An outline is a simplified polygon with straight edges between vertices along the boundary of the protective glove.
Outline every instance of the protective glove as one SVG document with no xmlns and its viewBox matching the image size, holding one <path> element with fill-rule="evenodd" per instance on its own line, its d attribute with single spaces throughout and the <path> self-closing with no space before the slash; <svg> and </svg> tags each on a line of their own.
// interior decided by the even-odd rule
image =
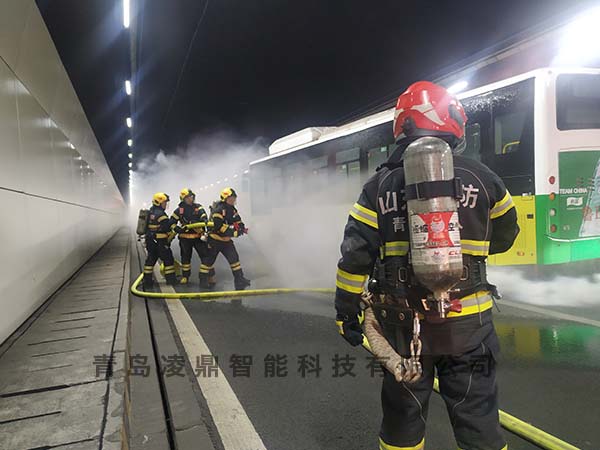
<svg viewBox="0 0 600 450">
<path fill-rule="evenodd" d="M 234 230 L 234 236 L 241 236 L 245 234 L 246 230 L 243 223 L 239 222 L 237 222 L 232 225 L 232 226 Z"/>
<path fill-rule="evenodd" d="M 339 332 L 345 340 L 353 346 L 357 346 L 363 344 L 363 332 L 361 324 L 364 319 L 364 312 L 361 311 L 359 315 L 352 315 L 354 316 L 339 314 L 336 315 L 336 323 Z"/>
</svg>

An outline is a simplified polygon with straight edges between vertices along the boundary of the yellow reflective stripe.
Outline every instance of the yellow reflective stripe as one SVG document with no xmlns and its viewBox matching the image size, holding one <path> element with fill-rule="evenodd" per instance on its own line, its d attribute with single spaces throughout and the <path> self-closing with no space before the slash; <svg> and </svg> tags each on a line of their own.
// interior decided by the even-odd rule
<svg viewBox="0 0 600 450">
<path fill-rule="evenodd" d="M 223 224 L 220 229 L 219 231 L 222 233 L 226 231 L 229 227 L 227 224 Z"/>
<path fill-rule="evenodd" d="M 500 217 L 510 210 L 515 205 L 510 194 L 507 189 L 506 194 L 500 201 L 496 202 L 494 206 L 490 211 L 490 218 L 493 219 Z"/>
<path fill-rule="evenodd" d="M 363 223 L 376 229 L 378 229 L 377 216 L 376 212 L 362 206 L 357 203 L 355 203 L 349 213 L 351 217 Z"/>
<path fill-rule="evenodd" d="M 360 294 L 363 290 L 364 284 L 368 277 L 367 275 L 352 274 L 342 270 L 338 268 L 336 278 L 336 286 L 348 292 Z"/>
<path fill-rule="evenodd" d="M 488 241 L 469 240 L 465 239 L 461 239 L 461 245 L 462 253 L 474 256 L 487 256 L 489 253 L 490 242 Z"/>
<path fill-rule="evenodd" d="M 168 238 L 168 234 L 166 233 L 157 233 L 156 236 L 157 239 L 164 239 Z"/>
<path fill-rule="evenodd" d="M 210 237 L 213 239 L 224 242 L 230 242 L 231 240 L 232 239 L 228 236 L 220 236 L 216 234 L 212 233 L 211 232 Z"/>
<path fill-rule="evenodd" d="M 450 318 L 455 317 L 460 317 L 480 313 L 493 308 L 493 300 L 491 294 L 487 291 L 480 291 L 460 299 L 462 306 L 462 310 L 460 313 L 449 311 L 446 316 Z"/>
<path fill-rule="evenodd" d="M 222 214 L 218 213 L 213 213 L 212 217 L 215 217 L 223 219 L 223 218 Z"/>
<path fill-rule="evenodd" d="M 143 272 L 146 273 L 152 273 L 153 271 L 153 266 L 144 266 Z"/>
<path fill-rule="evenodd" d="M 383 257 L 388 256 L 403 256 L 408 254 L 409 246 L 409 241 L 389 241 L 391 242 L 386 242 L 382 248 L 382 253 Z"/>
<path fill-rule="evenodd" d="M 164 220 L 168 219 L 169 218 L 165 215 L 162 216 L 157 219 L 157 220 L 159 223 L 163 221 Z"/>
<path fill-rule="evenodd" d="M 175 268 L 172 264 L 171 266 L 165 266 L 164 269 L 164 273 L 167 274 L 173 273 L 175 272 Z"/>
<path fill-rule="evenodd" d="M 159 228 L 159 225 L 148 225 L 148 228 L 151 230 L 155 230 Z"/>
<path fill-rule="evenodd" d="M 174 212 L 172 215 L 172 217 L 176 219 L 177 220 L 179 220 L 180 217 Z"/>
<path fill-rule="evenodd" d="M 425 448 L 425 439 L 423 438 L 418 444 L 414 446 L 410 446 L 400 447 L 385 443 L 380 437 L 379 440 L 379 446 L 380 450 L 421 450 Z"/>
</svg>

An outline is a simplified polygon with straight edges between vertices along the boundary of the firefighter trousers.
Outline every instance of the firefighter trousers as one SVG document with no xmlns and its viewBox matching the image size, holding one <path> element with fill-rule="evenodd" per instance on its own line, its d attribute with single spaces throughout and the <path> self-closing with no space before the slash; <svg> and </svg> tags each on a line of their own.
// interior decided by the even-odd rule
<svg viewBox="0 0 600 450">
<path fill-rule="evenodd" d="M 501 432 L 499 421 L 495 363 L 494 354 L 483 340 L 475 349 L 459 355 L 439 356 L 428 355 L 422 357 L 423 373 L 421 379 L 414 383 L 398 383 L 390 373 L 385 371 L 381 395 L 383 412 L 383 420 L 380 432 L 380 449 L 423 449 L 429 398 L 432 394 L 435 371 L 438 376 L 440 393 L 446 405 L 458 448 L 464 450 L 506 450 L 507 446 Z"/>
<path fill-rule="evenodd" d="M 220 241 L 213 239 L 209 239 L 208 253 L 206 257 L 202 259 L 202 263 L 200 269 L 200 274 L 201 280 L 205 277 L 214 279 L 214 264 L 219 254 L 223 254 L 229 263 L 235 280 L 239 280 L 243 277 L 243 273 L 239 259 L 239 255 L 233 242 L 234 241 Z"/>
<path fill-rule="evenodd" d="M 181 238 L 180 236 L 179 240 L 182 271 L 182 276 L 189 279 L 191 274 L 191 262 L 193 250 L 195 249 L 200 259 L 205 258 L 208 253 L 207 244 L 199 238 Z"/>
<path fill-rule="evenodd" d="M 176 280 L 174 262 L 174 258 L 167 239 L 156 239 L 147 236 L 146 239 L 147 257 L 145 262 L 143 271 L 144 275 L 143 282 L 147 286 L 152 284 L 153 277 L 152 275 L 154 266 L 160 258 L 164 264 L 164 268 L 165 278 L 168 284 L 175 284 Z"/>
</svg>

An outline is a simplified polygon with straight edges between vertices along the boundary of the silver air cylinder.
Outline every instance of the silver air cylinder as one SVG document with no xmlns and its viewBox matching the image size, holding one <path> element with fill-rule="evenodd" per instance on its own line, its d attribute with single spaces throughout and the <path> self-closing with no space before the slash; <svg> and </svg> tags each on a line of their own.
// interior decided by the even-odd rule
<svg viewBox="0 0 600 450">
<path fill-rule="evenodd" d="M 404 155 L 404 164 L 406 185 L 416 185 L 416 199 L 409 199 L 407 203 L 410 228 L 410 245 L 411 261 L 415 275 L 421 284 L 433 292 L 441 318 L 443 318 L 449 305 L 449 290 L 460 281 L 463 269 L 463 263 L 460 242 L 460 235 L 456 196 L 437 196 L 432 198 L 426 194 L 437 191 L 431 187 L 436 184 L 427 182 L 454 181 L 454 172 L 452 151 L 449 145 L 441 139 L 432 137 L 423 137 L 408 145 Z"/>
</svg>

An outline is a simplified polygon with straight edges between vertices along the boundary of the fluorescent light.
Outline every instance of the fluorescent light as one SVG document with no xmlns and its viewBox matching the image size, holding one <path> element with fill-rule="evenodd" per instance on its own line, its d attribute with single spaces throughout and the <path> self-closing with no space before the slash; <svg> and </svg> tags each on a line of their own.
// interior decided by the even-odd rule
<svg viewBox="0 0 600 450">
<path fill-rule="evenodd" d="M 244 174 L 248 174 L 249 172 L 249 170 L 245 170 L 244 173 Z"/>
<path fill-rule="evenodd" d="M 128 164 L 129 168 L 132 168 L 133 164 L 134 163 L 130 162 Z"/>
<path fill-rule="evenodd" d="M 600 21 L 600 7 L 596 7 L 577 17 L 565 28 L 561 41 L 559 50 L 553 64 L 562 65 L 584 65 L 592 62 L 597 59 L 600 52 L 600 28 L 597 26 Z"/>
<path fill-rule="evenodd" d="M 130 169 L 129 172 L 130 177 L 133 173 L 133 170 Z"/>
<path fill-rule="evenodd" d="M 71 143 L 69 141 L 69 145 L 71 149 L 75 150 L 75 146 Z"/>
<path fill-rule="evenodd" d="M 128 147 L 132 147 L 133 144 L 133 140 L 132 139 L 128 139 L 127 142 Z"/>
<path fill-rule="evenodd" d="M 132 88 L 130 80 L 126 80 L 125 83 L 125 90 L 128 96 L 130 96 L 132 92 Z"/>
<path fill-rule="evenodd" d="M 130 159 L 134 158 L 133 157 L 133 153 L 128 153 L 129 160 Z"/>
<path fill-rule="evenodd" d="M 460 81 L 455 83 L 449 87 L 447 89 L 448 92 L 452 94 L 456 94 L 461 92 L 465 90 L 468 86 L 468 82 L 466 80 L 462 80 Z"/>
<path fill-rule="evenodd" d="M 238 174 L 234 174 L 233 177 L 233 178 L 237 178 L 238 176 Z"/>
<path fill-rule="evenodd" d="M 123 0 L 123 24 L 125 28 L 129 28 L 130 24 L 130 0 Z"/>
<path fill-rule="evenodd" d="M 127 117 L 126 119 L 126 123 L 128 128 L 132 128 L 132 121 L 131 117 Z"/>
</svg>

